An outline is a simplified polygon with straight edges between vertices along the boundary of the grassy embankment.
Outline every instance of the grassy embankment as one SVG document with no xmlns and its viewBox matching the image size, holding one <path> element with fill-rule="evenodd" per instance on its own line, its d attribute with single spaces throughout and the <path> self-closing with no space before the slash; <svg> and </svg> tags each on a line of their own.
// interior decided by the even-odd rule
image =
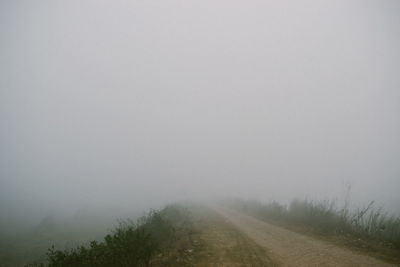
<svg viewBox="0 0 400 267">
<path fill-rule="evenodd" d="M 193 223 L 190 212 L 185 208 L 179 205 L 170 205 L 160 211 L 152 211 L 147 215 L 136 221 L 127 220 L 120 222 L 119 226 L 109 234 L 105 236 L 103 241 L 92 241 L 84 245 L 80 245 L 72 249 L 60 250 L 53 247 L 49 249 L 45 261 L 28 264 L 28 266 L 68 267 L 91 266 L 163 266 L 173 265 L 171 263 L 181 260 L 183 264 L 186 258 L 179 246 L 187 246 L 194 232 Z"/>
<path fill-rule="evenodd" d="M 298 232 L 310 234 L 324 239 L 374 256 L 392 262 L 400 263 L 400 217 L 388 216 L 381 207 L 377 209 L 373 207 L 374 201 L 364 208 L 351 211 L 349 207 L 349 203 L 346 201 L 344 207 L 339 208 L 335 201 L 326 201 L 294 200 L 287 206 L 277 202 L 263 203 L 255 201 L 246 201 L 237 199 L 224 202 L 227 206 L 262 220 L 279 225 Z"/>
</svg>

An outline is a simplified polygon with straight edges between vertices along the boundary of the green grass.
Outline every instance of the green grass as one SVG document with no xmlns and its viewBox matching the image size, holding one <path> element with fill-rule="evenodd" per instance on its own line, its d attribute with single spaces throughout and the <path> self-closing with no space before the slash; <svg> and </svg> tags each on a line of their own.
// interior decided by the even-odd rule
<svg viewBox="0 0 400 267">
<path fill-rule="evenodd" d="M 156 258 L 156 255 L 168 255 L 173 245 L 190 225 L 191 221 L 190 213 L 184 208 L 178 205 L 170 205 L 160 211 L 152 211 L 148 214 L 137 221 L 126 220 L 121 222 L 118 227 L 109 234 L 105 236 L 102 241 L 92 241 L 86 245 L 80 245 L 74 248 L 62 250 L 56 249 L 52 246 L 48 251 L 46 260 L 43 262 L 30 264 L 29 266 L 68 267 L 105 266 L 150 266 L 151 262 Z M 163 257 L 165 261 L 168 261 L 167 257 Z"/>
</svg>

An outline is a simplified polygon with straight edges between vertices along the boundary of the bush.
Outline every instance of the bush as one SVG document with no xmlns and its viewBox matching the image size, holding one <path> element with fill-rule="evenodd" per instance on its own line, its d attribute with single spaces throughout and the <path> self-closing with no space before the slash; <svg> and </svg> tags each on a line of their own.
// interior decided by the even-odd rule
<svg viewBox="0 0 400 267">
<path fill-rule="evenodd" d="M 301 201 L 299 200 L 295 200 L 290 203 L 288 214 L 289 220 L 299 223 L 305 224 L 313 227 L 318 230 L 322 232 L 337 233 L 342 226 L 340 215 L 336 212 L 334 203 L 329 201 L 318 202 L 314 202 L 306 200 Z"/>
<path fill-rule="evenodd" d="M 176 238 L 177 229 L 184 223 L 189 220 L 187 211 L 181 207 L 174 205 L 166 207 L 163 211 L 153 211 L 140 219 L 135 223 L 129 220 L 120 222 L 119 226 L 110 234 L 107 235 L 102 242 L 93 241 L 87 246 L 83 245 L 73 249 L 65 250 L 58 250 L 53 247 L 48 250 L 47 257 L 47 264 L 37 264 L 32 266 L 65 267 L 108 266 L 149 266 L 155 254 L 168 249 L 169 244 Z"/>
</svg>

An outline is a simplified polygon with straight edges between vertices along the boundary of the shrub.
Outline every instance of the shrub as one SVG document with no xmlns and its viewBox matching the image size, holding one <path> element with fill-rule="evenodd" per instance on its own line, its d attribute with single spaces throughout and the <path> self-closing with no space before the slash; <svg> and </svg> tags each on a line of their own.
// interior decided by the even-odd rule
<svg viewBox="0 0 400 267">
<path fill-rule="evenodd" d="M 47 257 L 47 264 L 33 264 L 29 266 L 67 267 L 112 266 L 149 266 L 155 254 L 167 249 L 169 245 L 176 237 L 177 230 L 184 222 L 188 221 L 189 216 L 186 210 L 176 205 L 166 207 L 163 211 L 153 211 L 140 219 L 135 223 L 130 220 L 121 221 L 118 227 L 104 238 L 102 242 L 93 241 L 87 246 L 82 245 L 72 249 L 66 250 L 58 250 L 53 247 L 48 250 Z"/>
</svg>

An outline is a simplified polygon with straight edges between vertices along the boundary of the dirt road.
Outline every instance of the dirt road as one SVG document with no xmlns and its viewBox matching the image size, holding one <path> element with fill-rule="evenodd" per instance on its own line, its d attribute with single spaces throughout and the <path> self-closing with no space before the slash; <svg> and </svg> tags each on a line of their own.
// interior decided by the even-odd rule
<svg viewBox="0 0 400 267">
<path fill-rule="evenodd" d="M 368 256 L 355 253 L 344 248 L 339 247 L 314 238 L 296 233 L 277 226 L 272 225 L 254 218 L 235 211 L 222 208 L 216 208 L 217 212 L 224 216 L 225 218 L 258 244 L 266 249 L 270 257 L 281 266 L 373 266 L 396 266 L 378 260 Z"/>
<path fill-rule="evenodd" d="M 273 267 L 278 266 L 269 256 L 268 252 L 222 216 L 216 212 L 208 209 L 203 209 L 201 213 L 196 216 L 197 220 L 196 225 L 199 230 L 193 238 L 200 240 L 198 245 L 193 247 L 193 259 L 186 265 L 179 266 L 224 267 Z"/>
</svg>

